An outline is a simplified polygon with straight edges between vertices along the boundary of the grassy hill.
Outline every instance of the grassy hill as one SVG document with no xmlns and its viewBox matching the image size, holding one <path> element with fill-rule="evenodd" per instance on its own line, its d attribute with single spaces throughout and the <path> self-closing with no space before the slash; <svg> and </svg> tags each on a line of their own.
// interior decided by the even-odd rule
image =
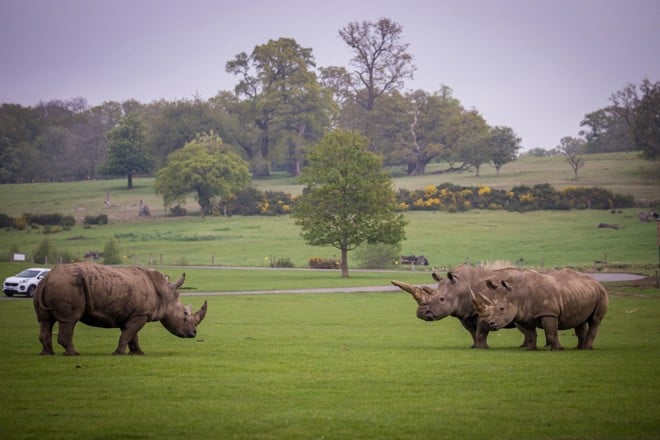
<svg viewBox="0 0 660 440">
<path fill-rule="evenodd" d="M 657 165 L 640 159 L 638 153 L 610 153 L 585 156 L 586 166 L 580 170 L 578 181 L 574 180 L 571 166 L 561 157 L 526 157 L 504 166 L 498 177 L 493 167 L 483 166 L 480 177 L 476 177 L 473 172 L 451 173 L 438 173 L 446 168 L 446 164 L 432 164 L 424 176 L 404 176 L 401 169 L 392 169 L 396 188 L 417 189 L 446 182 L 464 186 L 474 186 L 487 185 L 495 188 L 508 189 L 518 185 L 533 185 L 539 183 L 548 183 L 558 189 L 570 186 L 600 186 L 616 193 L 630 194 L 640 201 L 660 199 L 660 170 Z M 135 178 L 133 190 L 127 190 L 125 179 L 56 183 L 38 183 L 11 185 L 0 185 L 0 211 L 11 216 L 17 216 L 23 213 L 49 213 L 56 212 L 73 215 L 80 220 L 86 215 L 106 214 L 113 220 L 127 220 L 136 218 L 140 199 L 150 207 L 152 215 L 161 216 L 166 214 L 161 198 L 153 190 L 154 178 Z M 263 190 L 268 189 L 297 195 L 301 193 L 303 186 L 297 183 L 296 179 L 285 175 L 276 174 L 268 178 L 253 181 L 253 186 Z M 192 193 L 187 202 L 186 209 L 192 214 L 200 211 Z M 111 207 L 104 206 L 107 199 Z"/>
</svg>

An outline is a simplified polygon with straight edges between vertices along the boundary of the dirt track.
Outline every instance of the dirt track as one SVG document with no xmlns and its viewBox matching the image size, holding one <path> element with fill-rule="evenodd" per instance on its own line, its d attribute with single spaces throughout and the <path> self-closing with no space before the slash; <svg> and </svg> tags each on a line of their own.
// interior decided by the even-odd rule
<svg viewBox="0 0 660 440">
<path fill-rule="evenodd" d="M 352 293 L 400 291 L 398 287 L 391 285 L 383 286 L 357 287 L 329 288 L 304 289 L 292 290 L 247 291 L 208 292 L 181 292 L 181 296 L 197 296 L 220 295 L 246 295 L 269 294 L 299 294 L 322 293 Z M 625 273 L 585 273 L 588 275 L 601 282 L 632 281 L 646 278 L 646 276 L 637 274 Z M 435 287 L 437 284 L 429 284 L 430 287 Z"/>
<path fill-rule="evenodd" d="M 266 290 L 242 291 L 210 292 L 196 292 L 182 291 L 180 296 L 203 296 L 226 295 L 247 295 L 270 294 L 302 294 L 325 293 L 353 293 L 376 292 L 388 292 L 390 291 L 397 292 L 401 290 L 397 287 L 392 285 L 385 285 L 383 286 L 351 287 L 333 288 L 298 289 L 296 290 Z M 626 273 L 586 273 L 601 282 L 632 281 L 647 278 L 643 275 Z M 0 300 L 17 299 L 25 299 L 25 296 L 19 296 L 10 298 L 0 294 Z M 430 287 L 435 287 L 435 284 L 429 284 Z"/>
</svg>

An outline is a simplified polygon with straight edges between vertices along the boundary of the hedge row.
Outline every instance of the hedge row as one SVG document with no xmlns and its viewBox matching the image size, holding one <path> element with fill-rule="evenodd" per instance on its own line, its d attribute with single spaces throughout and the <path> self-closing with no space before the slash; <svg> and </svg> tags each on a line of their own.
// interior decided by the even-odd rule
<svg viewBox="0 0 660 440">
<path fill-rule="evenodd" d="M 488 209 L 495 210 L 500 209 L 523 212 L 538 210 L 602 209 L 618 209 L 634 207 L 634 197 L 627 195 L 615 194 L 608 190 L 598 187 L 568 187 L 558 191 L 548 184 L 538 184 L 531 187 L 524 185 L 517 186 L 509 190 L 496 189 L 487 186 L 473 187 L 464 187 L 446 183 L 436 186 L 428 186 L 420 190 L 411 191 L 404 189 L 400 189 L 398 195 L 399 206 L 401 210 L 442 210 L 451 212 L 466 211 L 472 209 Z"/>
</svg>

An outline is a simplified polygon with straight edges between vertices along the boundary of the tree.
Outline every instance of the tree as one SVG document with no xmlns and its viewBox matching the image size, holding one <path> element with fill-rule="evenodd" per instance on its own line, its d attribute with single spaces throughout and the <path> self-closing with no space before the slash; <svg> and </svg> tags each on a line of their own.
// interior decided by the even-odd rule
<svg viewBox="0 0 660 440">
<path fill-rule="evenodd" d="M 582 158 L 582 154 L 584 146 L 584 141 L 568 136 L 562 138 L 558 147 L 559 151 L 564 155 L 574 171 L 574 179 L 578 181 L 578 170 L 586 164 Z"/>
<path fill-rule="evenodd" d="M 411 111 L 411 120 L 408 127 L 411 141 L 404 143 L 404 152 L 409 174 L 424 175 L 426 166 L 430 161 L 450 152 L 454 147 L 461 134 L 459 129 L 462 115 L 464 111 L 457 99 L 453 98 L 451 89 L 445 86 L 439 91 L 432 94 L 419 90 L 408 95 Z"/>
<path fill-rule="evenodd" d="M 403 215 L 396 213 L 396 195 L 393 190 L 391 177 L 383 170 L 381 160 L 367 149 L 367 138 L 354 131 L 336 130 L 329 133 L 308 152 L 308 165 L 302 172 L 300 180 L 307 185 L 302 195 L 297 199 L 293 212 L 296 224 L 302 228 L 301 236 L 311 245 L 335 247 L 341 251 L 341 265 L 342 277 L 348 277 L 348 252 L 363 243 L 376 243 L 397 244 L 405 238 Z"/>
<path fill-rule="evenodd" d="M 465 169 L 474 166 L 477 178 L 480 174 L 480 169 L 481 165 L 488 162 L 491 157 L 489 133 L 489 126 L 481 115 L 475 110 L 471 110 L 462 113 L 459 120 L 455 125 L 453 129 L 458 133 L 457 139 L 450 155 L 451 160 L 457 160 L 464 163 L 457 169 Z"/>
<path fill-rule="evenodd" d="M 219 205 L 228 201 L 229 197 L 248 187 L 250 183 L 250 175 L 248 163 L 237 154 L 231 151 L 229 146 L 225 145 L 217 134 L 212 132 L 198 135 L 194 140 L 187 143 L 181 148 L 169 154 L 166 165 L 156 173 L 155 189 L 157 194 L 163 195 L 164 204 L 169 207 L 176 203 L 185 203 L 186 195 L 194 191 L 203 215 L 212 213 L 213 204 Z"/>
<path fill-rule="evenodd" d="M 635 146 L 641 151 L 642 158 L 653 161 L 657 160 L 660 156 L 660 81 L 653 83 L 645 78 L 639 87 L 634 84 L 629 84 L 621 90 L 612 95 L 611 99 L 615 108 L 624 119 L 631 130 Z"/>
<path fill-rule="evenodd" d="M 614 106 L 611 106 L 586 114 L 580 124 L 580 126 L 585 128 L 578 133 L 586 139 L 585 149 L 585 153 L 602 153 L 620 151 L 631 151 L 634 147 L 634 143 L 633 134 L 625 119 L 622 115 Z"/>
<path fill-rule="evenodd" d="M 412 78 L 415 68 L 412 63 L 413 57 L 407 51 L 409 44 L 403 42 L 401 36 L 403 27 L 388 18 L 382 18 L 375 22 L 351 22 L 338 32 L 343 41 L 356 53 L 349 63 L 356 69 L 351 75 L 349 86 L 352 90 L 356 101 L 367 110 L 371 110 L 377 97 L 391 91 L 402 89 L 404 79 Z"/>
<path fill-rule="evenodd" d="M 235 90 L 237 96 L 247 99 L 253 120 L 260 132 L 260 157 L 261 161 L 270 159 L 272 145 L 280 146 L 280 155 L 285 157 L 289 171 L 295 175 L 299 169 L 299 162 L 304 144 L 318 139 L 329 124 L 332 101 L 330 91 L 324 92 L 311 68 L 315 66 L 312 49 L 301 47 L 295 40 L 288 38 L 281 38 L 275 41 L 271 39 L 267 44 L 256 46 L 250 56 L 243 52 L 226 64 L 226 71 L 242 77 Z M 267 169 L 260 174 L 269 174 Z"/>
<path fill-rule="evenodd" d="M 127 175 L 127 189 L 133 189 L 133 175 L 137 173 L 148 172 L 152 169 L 152 160 L 145 147 L 145 127 L 139 116 L 135 113 L 129 113 L 122 117 L 119 121 L 107 134 L 108 146 L 106 161 L 101 167 L 100 173 L 114 175 Z"/>
<path fill-rule="evenodd" d="M 491 160 L 496 170 L 496 175 L 499 175 L 500 170 L 505 164 L 515 160 L 521 147 L 520 142 L 521 144 L 522 139 L 516 135 L 511 127 L 497 126 L 491 129 L 489 135 Z"/>
</svg>

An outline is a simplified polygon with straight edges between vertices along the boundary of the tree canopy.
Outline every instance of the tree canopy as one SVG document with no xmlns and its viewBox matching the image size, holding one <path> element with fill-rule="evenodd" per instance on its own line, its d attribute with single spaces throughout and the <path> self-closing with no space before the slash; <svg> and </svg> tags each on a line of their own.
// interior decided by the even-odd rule
<svg viewBox="0 0 660 440">
<path fill-rule="evenodd" d="M 127 189 L 133 189 L 133 174 L 144 172 L 149 172 L 152 167 L 152 158 L 148 153 L 145 146 L 145 127 L 139 116 L 135 113 L 129 113 L 122 118 L 108 133 L 108 150 L 106 160 L 102 167 L 102 172 L 106 174 L 115 175 L 127 175 Z"/>
<path fill-rule="evenodd" d="M 169 155 L 166 164 L 156 175 L 155 188 L 157 193 L 163 196 L 164 204 L 169 207 L 175 204 L 185 203 L 187 195 L 194 192 L 203 214 L 210 214 L 214 207 L 228 202 L 230 197 L 244 189 L 250 184 L 250 176 L 248 164 L 237 154 L 231 151 L 217 134 L 211 132 L 198 135 L 197 137 Z"/>
<path fill-rule="evenodd" d="M 397 244 L 405 238 L 405 222 L 402 215 L 396 212 L 396 195 L 393 190 L 392 179 L 383 169 L 381 161 L 377 156 L 367 150 L 368 140 L 355 131 L 333 130 L 308 152 L 308 165 L 302 172 L 300 179 L 307 187 L 297 200 L 293 213 L 297 225 L 301 227 L 301 235 L 309 244 L 319 246 L 331 246 L 341 251 L 341 268 L 343 277 L 348 277 L 348 252 L 365 242 L 372 244 L 376 243 Z"/>
</svg>

